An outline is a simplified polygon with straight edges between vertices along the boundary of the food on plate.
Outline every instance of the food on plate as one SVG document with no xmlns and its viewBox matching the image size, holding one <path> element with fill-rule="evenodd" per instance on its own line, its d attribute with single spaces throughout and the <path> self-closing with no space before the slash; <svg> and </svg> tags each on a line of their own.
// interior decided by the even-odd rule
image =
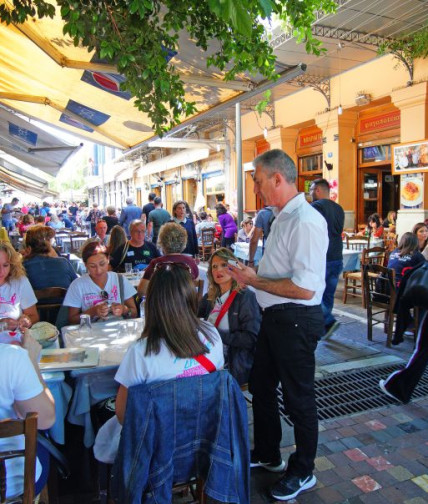
<svg viewBox="0 0 428 504">
<path fill-rule="evenodd" d="M 419 197 L 420 193 L 420 186 L 417 182 L 413 181 L 408 181 L 404 186 L 402 190 L 402 194 L 403 198 L 409 201 L 414 201 Z"/>
<path fill-rule="evenodd" d="M 58 332 L 57 328 L 53 325 L 47 322 L 38 322 L 31 327 L 30 332 L 31 336 L 35 339 L 44 347 L 49 345 L 56 340 L 57 336 L 58 336 Z"/>
</svg>

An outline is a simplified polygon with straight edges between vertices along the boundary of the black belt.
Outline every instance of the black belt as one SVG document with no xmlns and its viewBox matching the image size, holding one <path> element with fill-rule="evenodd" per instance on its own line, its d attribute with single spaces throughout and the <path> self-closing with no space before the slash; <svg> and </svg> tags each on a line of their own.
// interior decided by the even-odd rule
<svg viewBox="0 0 428 504">
<path fill-rule="evenodd" d="M 294 303 L 281 303 L 283 304 L 278 304 L 270 306 L 265 308 L 261 308 L 261 312 L 265 313 L 295 309 L 308 308 L 312 308 L 312 306 Z"/>
</svg>

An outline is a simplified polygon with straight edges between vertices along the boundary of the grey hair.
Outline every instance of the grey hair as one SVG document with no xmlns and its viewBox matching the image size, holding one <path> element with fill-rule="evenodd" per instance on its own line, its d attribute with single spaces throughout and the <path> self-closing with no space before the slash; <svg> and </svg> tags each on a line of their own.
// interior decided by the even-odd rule
<svg viewBox="0 0 428 504">
<path fill-rule="evenodd" d="M 174 222 L 170 222 L 162 225 L 160 229 L 157 244 L 164 254 L 168 254 L 181 253 L 185 248 L 187 244 L 187 233 L 183 226 L 179 225 Z"/>
<path fill-rule="evenodd" d="M 273 149 L 262 154 L 255 158 L 253 162 L 254 167 L 260 166 L 267 174 L 270 178 L 275 173 L 280 173 L 289 184 L 295 183 L 297 176 L 297 170 L 294 162 L 283 150 L 277 149 Z"/>
<path fill-rule="evenodd" d="M 126 197 L 126 204 L 132 204 L 134 200 L 133 199 L 132 197 L 128 197 L 127 199 Z"/>
<path fill-rule="evenodd" d="M 143 225 L 145 229 L 146 227 L 143 221 L 139 219 L 134 219 L 129 225 L 129 232 L 132 233 L 133 229 L 136 227 L 140 225 Z"/>
</svg>

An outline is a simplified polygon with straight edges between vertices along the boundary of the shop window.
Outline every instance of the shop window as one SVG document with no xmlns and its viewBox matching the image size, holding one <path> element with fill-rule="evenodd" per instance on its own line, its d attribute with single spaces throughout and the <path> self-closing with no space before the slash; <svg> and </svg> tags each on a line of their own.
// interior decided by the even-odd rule
<svg viewBox="0 0 428 504">
<path fill-rule="evenodd" d="M 322 177 L 322 168 L 323 158 L 322 153 L 313 155 L 310 156 L 300 157 L 298 161 L 299 170 L 298 185 L 298 189 L 300 192 L 304 192 L 307 199 L 310 200 L 309 188 L 313 180 L 317 179 Z"/>
</svg>

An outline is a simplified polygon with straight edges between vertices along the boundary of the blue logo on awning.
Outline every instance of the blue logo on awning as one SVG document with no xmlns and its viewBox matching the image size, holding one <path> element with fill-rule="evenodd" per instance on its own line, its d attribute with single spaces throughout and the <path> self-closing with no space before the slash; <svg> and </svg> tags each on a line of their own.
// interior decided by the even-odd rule
<svg viewBox="0 0 428 504">
<path fill-rule="evenodd" d="M 12 123 L 8 121 L 9 127 L 9 134 L 13 136 L 18 138 L 23 141 L 34 146 L 37 144 L 38 135 L 34 132 Z"/>
</svg>

